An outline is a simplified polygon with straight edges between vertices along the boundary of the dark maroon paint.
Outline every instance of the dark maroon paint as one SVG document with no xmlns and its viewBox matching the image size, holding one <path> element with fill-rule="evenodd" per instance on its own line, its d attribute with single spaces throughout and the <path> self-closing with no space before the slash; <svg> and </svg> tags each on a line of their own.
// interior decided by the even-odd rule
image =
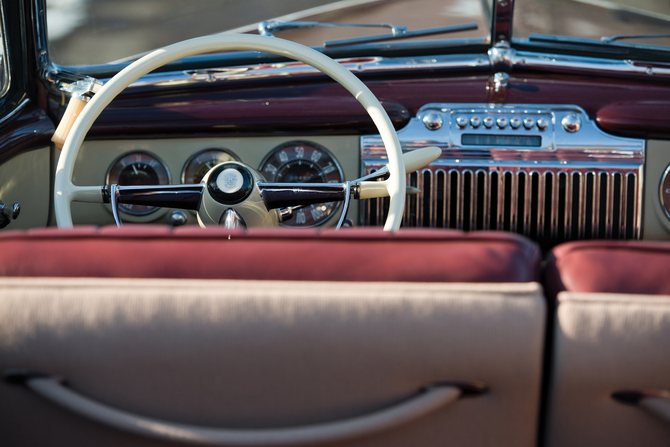
<svg viewBox="0 0 670 447">
<path fill-rule="evenodd" d="M 88 135 L 98 138 L 144 136 L 211 134 L 261 134 L 271 132 L 300 133 L 365 133 L 376 132 L 372 122 L 360 104 L 342 87 L 323 78 L 291 81 L 263 81 L 188 87 L 177 90 L 163 89 L 130 88 L 112 103 L 98 119 Z M 665 104 L 670 104 L 670 88 L 667 84 L 642 82 L 634 80 L 570 75 L 512 74 L 504 94 L 491 94 L 492 76 L 480 73 L 472 76 L 447 74 L 421 74 L 411 78 L 378 74 L 363 77 L 366 83 L 383 103 L 397 129 L 403 127 L 422 105 L 433 102 L 456 103 L 484 103 L 491 102 L 530 104 L 575 104 L 580 106 L 607 131 L 624 136 L 670 138 L 670 125 L 664 125 L 664 119 L 670 120 Z M 57 111 L 57 104 L 51 102 L 52 110 Z"/>
<path fill-rule="evenodd" d="M 648 101 L 622 101 L 604 106 L 597 113 L 597 122 L 601 128 L 611 133 L 656 138 L 667 138 L 670 133 L 670 98 L 664 100 Z"/>
<path fill-rule="evenodd" d="M 115 100 L 99 118 L 89 133 L 93 137 L 146 136 L 169 135 L 287 132 L 292 133 L 368 133 L 376 131 L 364 108 L 345 89 L 331 82 L 316 83 L 312 82 L 265 86 L 257 83 L 236 86 L 229 84 L 218 89 L 195 87 L 173 91 L 169 90 L 137 91 L 132 88 Z M 382 102 L 397 129 L 403 127 L 422 105 L 432 102 L 471 103 L 486 103 L 493 99 L 506 103 L 529 104 L 578 104 L 606 130 L 620 135 L 642 137 L 670 138 L 670 126 L 664 126 L 663 119 L 670 116 L 662 104 L 670 104 L 670 87 L 664 84 L 615 79 L 568 75 L 511 75 L 505 94 L 491 95 L 491 76 L 480 74 L 476 76 L 441 76 L 395 79 L 367 79 L 366 83 Z M 654 121 L 648 127 L 650 115 Z"/>
<path fill-rule="evenodd" d="M 93 136 L 122 135 L 138 135 L 164 133 L 207 133 L 252 132 L 256 133 L 287 132 L 332 131 L 358 129 L 373 133 L 375 128 L 364 108 L 354 99 L 346 97 L 313 96 L 286 98 L 269 95 L 262 99 L 229 99 L 219 93 L 197 94 L 166 102 L 162 97 L 153 103 L 145 100 L 117 101 L 100 116 L 89 135 Z M 381 101 L 396 129 L 406 125 L 410 117 L 408 110 L 396 102 Z"/>
<path fill-rule="evenodd" d="M 44 147 L 50 145 L 50 140 L 55 130 L 53 123 L 47 116 L 45 111 L 29 104 L 14 117 L 10 118 L 7 122 L 0 126 L 0 163 L 4 162 L 10 158 L 22 152 L 28 151 L 40 147 Z"/>
</svg>

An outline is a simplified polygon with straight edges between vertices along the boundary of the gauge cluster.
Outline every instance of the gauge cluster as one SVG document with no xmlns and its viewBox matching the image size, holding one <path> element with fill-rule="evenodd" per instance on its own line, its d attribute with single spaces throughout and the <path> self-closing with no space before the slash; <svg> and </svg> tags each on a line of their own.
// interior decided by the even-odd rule
<svg viewBox="0 0 670 447">
<path fill-rule="evenodd" d="M 360 172 L 359 138 L 355 136 L 319 136 L 311 138 L 288 138 L 266 137 L 237 139 L 229 138 L 179 139 L 142 141 L 87 141 L 83 144 L 73 177 L 75 184 L 82 185 L 106 184 L 137 185 L 198 184 L 210 169 L 223 162 L 238 161 L 245 163 L 261 172 L 268 182 L 283 183 L 337 183 L 358 177 Z M 170 221 L 172 217 L 179 216 L 179 222 L 196 223 L 195 214 L 181 212 L 148 206 L 122 204 L 119 209 L 123 222 L 135 222 L 178 223 Z M 292 218 L 280 225 L 291 227 L 306 227 L 327 226 L 335 223 L 341 207 L 337 202 L 310 205 L 295 211 Z M 111 222 L 111 208 L 107 205 L 75 203 L 73 207 L 73 219 L 80 224 L 104 225 Z M 91 214 L 91 207 L 99 207 L 101 212 Z M 356 218 L 357 210 L 352 210 L 348 216 Z"/>
<path fill-rule="evenodd" d="M 342 169 L 334 156 L 324 147 L 314 143 L 298 141 L 293 141 L 277 147 L 270 152 L 261 163 L 260 170 L 268 181 L 278 183 L 339 183 L 344 180 Z M 308 227 L 321 225 L 330 219 L 339 207 L 339 201 L 310 205 L 295 212 L 292 218 L 280 225 L 295 227 Z"/>
</svg>

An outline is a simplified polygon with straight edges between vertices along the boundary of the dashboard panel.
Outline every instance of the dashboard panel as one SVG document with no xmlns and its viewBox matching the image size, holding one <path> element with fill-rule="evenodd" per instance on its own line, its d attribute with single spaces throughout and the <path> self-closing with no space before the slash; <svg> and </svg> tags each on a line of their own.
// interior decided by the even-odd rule
<svg viewBox="0 0 670 447">
<path fill-rule="evenodd" d="M 440 159 L 420 172 L 408 173 L 408 184 L 420 188 L 422 192 L 408 196 L 403 226 L 443 227 L 466 230 L 496 229 L 524 234 L 548 247 L 562 241 L 587 238 L 666 239 L 670 236 L 670 220 L 667 208 L 663 209 L 663 181 L 670 165 L 669 142 L 618 137 L 603 132 L 581 107 L 566 105 L 505 105 L 432 103 L 424 105 L 398 134 L 404 151 L 435 144 L 443 149 Z M 269 181 L 326 181 L 352 180 L 380 168 L 385 162 L 385 154 L 378 135 L 332 135 L 248 136 L 213 138 L 183 138 L 104 140 L 88 140 L 83 144 L 72 180 L 79 185 L 105 185 L 115 165 L 125 161 L 123 168 L 132 177 L 136 169 L 150 175 L 163 169 L 168 183 L 195 182 L 217 161 L 239 160 L 261 171 Z M 385 219 L 385 201 L 372 199 L 351 205 L 348 216 L 357 224 L 380 225 Z M 73 203 L 73 219 L 76 224 L 106 225 L 114 223 L 109 205 Z M 321 209 L 303 213 L 298 226 L 333 225 L 341 211 L 338 204 L 329 204 Z M 174 223 L 170 209 L 122 211 L 124 222 Z M 193 212 L 185 212 L 187 224 L 198 222 Z"/>
<path fill-rule="evenodd" d="M 314 136 L 299 136 L 230 138 L 182 138 L 135 140 L 87 140 L 82 146 L 74 171 L 73 182 L 78 185 L 104 185 L 113 171 L 126 173 L 126 180 L 133 182 L 132 178 L 150 177 L 165 168 L 168 183 L 179 184 L 185 176 L 187 181 L 197 181 L 197 169 L 193 170 L 193 163 L 199 159 L 203 165 L 211 162 L 206 153 L 216 150 L 226 151 L 224 158 L 234 158 L 262 171 L 268 180 L 275 180 L 275 176 L 283 173 L 285 181 L 301 175 L 305 181 L 311 173 L 320 172 L 326 182 L 343 177 L 346 181 L 360 177 L 360 136 Z M 73 202 L 72 207 L 73 223 L 96 225 L 114 224 L 109 205 Z M 172 209 L 144 210 L 124 209 L 121 214 L 125 222 L 142 223 L 146 222 L 171 223 Z M 306 208 L 305 221 L 302 226 L 310 226 L 318 224 L 331 225 L 336 222 L 341 210 L 337 204 L 328 204 L 314 209 Z M 347 216 L 358 221 L 358 209 L 352 206 Z M 186 212 L 186 219 L 189 224 L 197 223 L 194 213 Z M 268 162 L 274 156 L 276 166 Z"/>
<path fill-rule="evenodd" d="M 508 77 L 506 88 L 496 89 L 494 77 L 480 72 L 462 73 L 441 72 L 426 66 L 424 71 L 396 73 L 391 65 L 383 70 L 359 73 L 387 110 L 407 151 L 433 142 L 443 148 L 443 158 L 426 172 L 409 175 L 409 183 L 428 192 L 409 196 L 403 225 L 473 229 L 500 229 L 520 232 L 536 239 L 543 224 L 545 234 L 553 234 L 549 243 L 598 236 L 670 240 L 670 219 L 659 198 L 662 178 L 670 162 L 669 127 L 658 124 L 670 108 L 667 85 L 642 79 L 600 78 L 570 74 L 537 74 L 521 68 Z M 346 181 L 357 178 L 384 162 L 374 144 L 376 130 L 364 110 L 346 90 L 317 74 L 301 78 L 265 77 L 237 83 L 224 78 L 211 83 L 164 84 L 165 73 L 149 74 L 146 82 L 132 85 L 109 105 L 92 127 L 75 169 L 75 183 L 82 185 L 101 185 L 112 162 L 125 154 L 140 150 L 154 155 L 166 164 L 172 183 L 178 183 L 187 160 L 207 148 L 222 148 L 257 169 L 275 148 L 298 141 L 323 147 L 341 164 Z M 545 111 L 553 106 L 577 107 L 577 113 L 588 128 L 612 136 L 633 138 L 643 146 L 641 157 L 623 171 L 594 161 L 592 141 L 584 142 L 585 128 L 570 135 L 562 133 L 562 117 L 546 116 L 553 137 L 569 138 L 563 142 L 548 139 L 549 132 L 520 137 L 523 121 L 516 129 L 515 113 L 497 112 L 490 133 L 477 133 L 470 124 L 460 131 L 455 121 L 460 115 L 433 109 L 453 121 L 438 131 L 430 131 L 423 121 L 427 104 L 480 105 L 499 104 L 503 109 L 523 104 Z M 380 225 L 384 216 L 384 200 L 353 203 L 348 216 L 361 225 Z M 105 205 L 74 203 L 74 223 L 99 225 L 112 224 L 112 217 Z M 539 211 L 536 189 L 540 184 L 538 174 L 548 172 L 557 206 Z M 540 163 L 543 156 L 558 154 L 547 169 L 530 169 L 514 160 L 503 161 L 512 147 L 525 164 Z M 496 181 L 496 201 L 472 202 L 474 189 L 480 187 L 480 178 L 489 189 Z M 126 222 L 170 223 L 168 212 L 162 211 L 145 216 L 126 216 Z M 631 184 L 635 200 L 616 194 L 634 171 L 637 180 Z M 608 212 L 593 225 L 594 206 L 606 210 L 608 206 L 622 210 L 618 215 Z M 495 218 L 484 224 L 480 206 L 495 206 Z M 512 212 L 512 203 L 524 199 L 526 191 L 531 191 L 531 203 Z M 461 154 L 488 154 L 488 158 L 467 161 L 479 165 L 467 166 Z M 635 213 L 620 208 L 622 202 L 635 203 Z M 48 104 L 54 115 L 62 113 L 55 101 Z M 454 141 L 444 136 L 446 127 L 454 128 Z M 554 196 L 546 192 L 543 203 L 553 206 Z M 583 194 L 598 196 L 598 200 L 575 200 Z M 530 228 L 526 230 L 526 209 L 531 210 Z M 576 165 L 583 162 L 593 162 L 589 171 Z M 187 212 L 189 223 L 195 223 L 194 214 Z M 498 190 L 516 193 L 498 197 Z M 558 146 L 573 141 L 574 149 Z M 508 123 L 502 130 L 496 118 Z M 582 161 L 571 158 L 581 151 Z M 611 154 L 621 148 L 614 143 Z"/>
</svg>

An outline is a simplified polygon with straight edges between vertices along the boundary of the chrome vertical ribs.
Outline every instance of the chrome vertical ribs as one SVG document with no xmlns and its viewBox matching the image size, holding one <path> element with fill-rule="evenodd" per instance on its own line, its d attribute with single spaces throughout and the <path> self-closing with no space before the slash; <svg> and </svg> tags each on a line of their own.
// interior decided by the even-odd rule
<svg viewBox="0 0 670 447">
<path fill-rule="evenodd" d="M 442 148 L 442 157 L 422 171 L 408 174 L 408 184 L 422 189 L 420 194 L 408 196 L 403 224 L 407 227 L 439 227 L 466 230 L 490 230 L 511 231 L 526 235 L 548 247 L 564 241 L 597 238 L 634 239 L 640 237 L 644 149 L 644 141 L 612 136 L 600 131 L 581 108 L 573 106 L 450 104 L 430 104 L 421 108 L 417 116 L 398 134 L 405 151 L 430 145 Z M 362 136 L 362 174 L 368 174 L 384 165 L 383 150 L 379 136 Z M 379 225 L 385 220 L 386 204 L 382 198 L 362 202 L 362 225 Z"/>
</svg>

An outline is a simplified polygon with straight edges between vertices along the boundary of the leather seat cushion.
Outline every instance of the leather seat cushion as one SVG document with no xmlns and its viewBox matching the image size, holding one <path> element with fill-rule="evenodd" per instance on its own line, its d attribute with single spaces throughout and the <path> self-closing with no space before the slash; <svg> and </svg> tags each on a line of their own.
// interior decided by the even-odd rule
<svg viewBox="0 0 670 447">
<path fill-rule="evenodd" d="M 129 226 L 119 227 L 58 229 L 52 228 L 28 231 L 11 231 L 0 234 L 0 277 L 101 277 L 341 281 L 476 282 L 530 282 L 539 280 L 540 251 L 536 244 L 520 236 L 496 232 L 464 232 L 444 230 L 405 230 L 391 234 L 372 228 L 350 229 L 339 231 L 292 230 L 280 229 L 232 232 L 221 228 L 204 229 L 191 227 L 174 229 L 164 226 Z"/>
</svg>

